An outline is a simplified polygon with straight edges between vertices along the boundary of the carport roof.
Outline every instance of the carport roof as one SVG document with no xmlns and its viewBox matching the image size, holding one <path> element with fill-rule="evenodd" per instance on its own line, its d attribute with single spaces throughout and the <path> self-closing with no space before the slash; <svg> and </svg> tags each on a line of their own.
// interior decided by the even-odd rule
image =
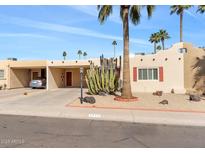
<svg viewBox="0 0 205 154">
<path fill-rule="evenodd" d="M 23 60 L 19 61 L 9 61 L 9 66 L 12 68 L 45 68 L 47 65 L 47 61 L 45 60 Z"/>
</svg>

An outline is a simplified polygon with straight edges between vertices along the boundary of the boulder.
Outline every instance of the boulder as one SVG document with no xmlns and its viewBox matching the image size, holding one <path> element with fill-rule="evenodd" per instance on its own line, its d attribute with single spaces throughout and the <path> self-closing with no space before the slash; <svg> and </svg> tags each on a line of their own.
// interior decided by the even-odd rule
<svg viewBox="0 0 205 154">
<path fill-rule="evenodd" d="M 157 91 L 152 93 L 154 94 L 152 95 L 158 96 L 162 96 L 163 91 L 162 93 L 162 91 Z"/>
<path fill-rule="evenodd" d="M 108 95 L 104 92 L 99 92 L 98 95 L 101 96 L 105 96 Z"/>
<path fill-rule="evenodd" d="M 87 96 L 83 98 L 83 102 L 93 104 L 96 102 L 95 98 L 91 96 L 87 97 L 89 96 Z"/>
<path fill-rule="evenodd" d="M 189 96 L 189 100 L 192 101 L 196 101 L 197 102 L 201 100 L 200 96 L 196 94 L 190 94 Z"/>
<path fill-rule="evenodd" d="M 159 104 L 166 105 L 168 105 L 168 100 L 163 100 L 159 102 Z"/>
</svg>

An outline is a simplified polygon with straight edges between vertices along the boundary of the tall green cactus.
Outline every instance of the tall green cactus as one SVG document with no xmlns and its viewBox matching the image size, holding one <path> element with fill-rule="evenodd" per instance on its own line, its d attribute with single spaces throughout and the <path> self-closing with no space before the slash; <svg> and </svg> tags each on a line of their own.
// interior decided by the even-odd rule
<svg viewBox="0 0 205 154">
<path fill-rule="evenodd" d="M 101 81 L 102 89 L 104 92 L 105 88 L 105 74 L 104 65 L 102 65 L 101 68 L 101 75 L 100 73 Z"/>
<path fill-rule="evenodd" d="M 114 69 L 114 65 L 112 60 L 111 59 L 110 66 L 111 67 L 105 67 L 103 62 L 100 67 L 96 66 L 93 64 L 90 65 L 90 68 L 87 72 L 85 80 L 86 78 L 86 83 L 88 87 L 88 91 L 89 93 L 94 95 L 95 94 L 99 94 L 99 92 L 103 92 L 107 93 L 112 94 L 117 90 L 117 87 L 118 79 L 116 75 L 116 70 Z"/>
</svg>

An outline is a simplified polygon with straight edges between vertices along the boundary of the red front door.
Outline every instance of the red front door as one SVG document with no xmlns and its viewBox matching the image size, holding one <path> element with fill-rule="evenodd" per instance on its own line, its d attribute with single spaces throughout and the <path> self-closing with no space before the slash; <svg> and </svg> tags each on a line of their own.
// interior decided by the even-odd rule
<svg viewBox="0 0 205 154">
<path fill-rule="evenodd" d="M 72 86 L 72 72 L 66 72 L 66 86 Z"/>
</svg>

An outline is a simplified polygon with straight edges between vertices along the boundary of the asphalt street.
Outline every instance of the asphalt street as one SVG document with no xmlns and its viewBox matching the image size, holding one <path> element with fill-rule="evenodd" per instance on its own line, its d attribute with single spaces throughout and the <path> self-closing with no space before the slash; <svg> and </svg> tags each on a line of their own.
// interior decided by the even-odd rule
<svg viewBox="0 0 205 154">
<path fill-rule="evenodd" d="M 179 147 L 183 148 L 188 147 L 190 148 L 195 147 L 205 147 L 205 127 L 172 126 L 164 125 L 141 124 L 135 123 L 117 122 L 105 121 L 85 120 L 81 120 L 61 118 L 49 118 L 26 116 L 22 116 L 0 115 L 0 147 L 16 148 L 25 147 L 32 148 L 39 147 L 48 147 L 52 148 L 57 147 L 71 148 L 78 147 L 109 148 L 113 148 L 117 147 L 122 148 L 126 148 L 130 147 L 137 148 L 143 148 L 156 147 L 160 148 L 175 147 Z"/>
</svg>

